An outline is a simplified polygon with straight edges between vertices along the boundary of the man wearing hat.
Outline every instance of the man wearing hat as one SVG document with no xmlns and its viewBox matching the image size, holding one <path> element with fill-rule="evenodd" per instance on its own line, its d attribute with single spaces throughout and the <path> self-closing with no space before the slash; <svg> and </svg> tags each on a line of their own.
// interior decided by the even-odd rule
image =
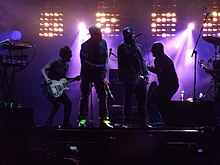
<svg viewBox="0 0 220 165">
<path fill-rule="evenodd" d="M 119 45 L 117 52 L 118 56 L 118 67 L 119 79 L 123 84 L 125 93 L 124 98 L 124 109 L 123 107 L 124 112 L 123 127 L 126 128 L 130 128 L 132 123 L 133 118 L 132 115 L 132 99 L 135 95 L 136 96 L 138 107 L 138 111 L 139 123 L 141 128 L 145 128 L 148 127 L 146 119 L 147 118 L 146 105 L 146 86 L 148 82 L 149 78 L 149 76 L 145 62 L 144 57 L 143 59 L 140 46 L 135 40 L 135 36 L 133 32 L 133 28 L 127 27 L 123 29 L 123 34 L 124 38 L 123 42 Z"/>
<path fill-rule="evenodd" d="M 88 115 L 88 106 L 89 96 L 91 93 L 92 87 L 94 83 L 94 85 L 98 96 L 99 112 L 100 127 L 108 128 L 112 128 L 112 126 L 109 119 L 109 114 L 107 106 L 107 93 L 106 80 L 105 82 L 107 69 L 108 59 L 107 44 L 106 42 L 102 37 L 101 29 L 96 26 L 91 26 L 89 29 L 89 33 L 91 36 L 88 40 L 81 45 L 80 55 L 81 63 L 81 83 L 80 87 L 81 91 L 81 96 L 79 105 L 78 126 L 82 128 L 86 127 L 87 123 L 86 119 Z"/>
</svg>

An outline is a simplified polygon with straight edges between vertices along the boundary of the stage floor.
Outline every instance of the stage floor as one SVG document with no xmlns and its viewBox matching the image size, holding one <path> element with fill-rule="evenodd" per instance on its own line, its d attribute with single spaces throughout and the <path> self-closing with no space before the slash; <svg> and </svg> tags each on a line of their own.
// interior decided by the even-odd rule
<svg viewBox="0 0 220 165">
<path fill-rule="evenodd" d="M 204 126 L 206 127 L 200 127 L 188 128 L 184 127 L 165 129 L 111 129 L 104 129 L 96 128 L 82 129 L 74 128 L 64 129 L 53 127 L 49 128 L 39 127 L 24 129 L 1 129 L 0 146 L 0 158 L 4 165 L 9 164 L 43 164 L 47 165 L 52 164 L 73 164 L 71 165 L 80 164 L 84 165 L 97 164 L 114 165 L 118 164 L 123 165 L 133 164 L 142 165 L 157 165 L 166 163 L 179 165 L 198 164 L 199 161 L 205 162 L 209 165 L 212 163 L 220 164 L 220 141 L 220 131 L 219 127 Z"/>
</svg>

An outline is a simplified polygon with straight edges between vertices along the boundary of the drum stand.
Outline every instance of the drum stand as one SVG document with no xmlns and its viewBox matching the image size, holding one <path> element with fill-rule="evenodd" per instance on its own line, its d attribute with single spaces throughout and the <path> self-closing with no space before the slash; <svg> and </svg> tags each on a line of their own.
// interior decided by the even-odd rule
<svg viewBox="0 0 220 165">
<path fill-rule="evenodd" d="M 208 95 L 214 100 L 215 99 L 216 89 L 216 84 L 214 84 L 210 86 L 205 93 L 206 94 L 201 95 L 203 96 L 198 99 L 198 100 L 202 100 Z M 214 96 L 213 94 L 214 92 Z M 215 91 L 212 91 L 213 90 Z"/>
</svg>

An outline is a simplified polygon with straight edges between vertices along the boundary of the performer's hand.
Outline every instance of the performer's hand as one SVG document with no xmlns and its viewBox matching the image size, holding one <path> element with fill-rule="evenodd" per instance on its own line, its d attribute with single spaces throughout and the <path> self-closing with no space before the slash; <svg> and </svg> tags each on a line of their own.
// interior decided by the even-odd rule
<svg viewBox="0 0 220 165">
<path fill-rule="evenodd" d="M 100 70 L 101 69 L 105 69 L 106 65 L 105 67 L 105 64 L 101 64 L 103 65 L 99 65 Z"/>
<path fill-rule="evenodd" d="M 148 69 L 153 67 L 151 66 L 147 66 Z"/>
<path fill-rule="evenodd" d="M 52 84 L 52 80 L 51 79 L 47 79 L 49 80 L 46 80 L 47 85 L 48 84 Z"/>
<path fill-rule="evenodd" d="M 151 72 L 153 72 L 155 69 L 155 67 L 151 66 L 147 66 L 147 69 Z"/>
<path fill-rule="evenodd" d="M 144 77 L 147 84 L 149 84 L 149 78 L 150 78 L 148 74 L 145 74 Z"/>
</svg>

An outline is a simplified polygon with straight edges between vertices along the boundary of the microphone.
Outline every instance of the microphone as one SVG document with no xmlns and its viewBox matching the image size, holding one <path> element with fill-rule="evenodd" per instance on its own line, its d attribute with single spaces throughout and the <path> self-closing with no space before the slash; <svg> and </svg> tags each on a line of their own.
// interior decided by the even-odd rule
<svg viewBox="0 0 220 165">
<path fill-rule="evenodd" d="M 109 58 L 111 56 L 112 52 L 112 48 L 110 48 L 109 51 Z"/>
<path fill-rule="evenodd" d="M 136 38 L 144 34 L 142 33 L 138 34 L 133 37 Z"/>
</svg>

